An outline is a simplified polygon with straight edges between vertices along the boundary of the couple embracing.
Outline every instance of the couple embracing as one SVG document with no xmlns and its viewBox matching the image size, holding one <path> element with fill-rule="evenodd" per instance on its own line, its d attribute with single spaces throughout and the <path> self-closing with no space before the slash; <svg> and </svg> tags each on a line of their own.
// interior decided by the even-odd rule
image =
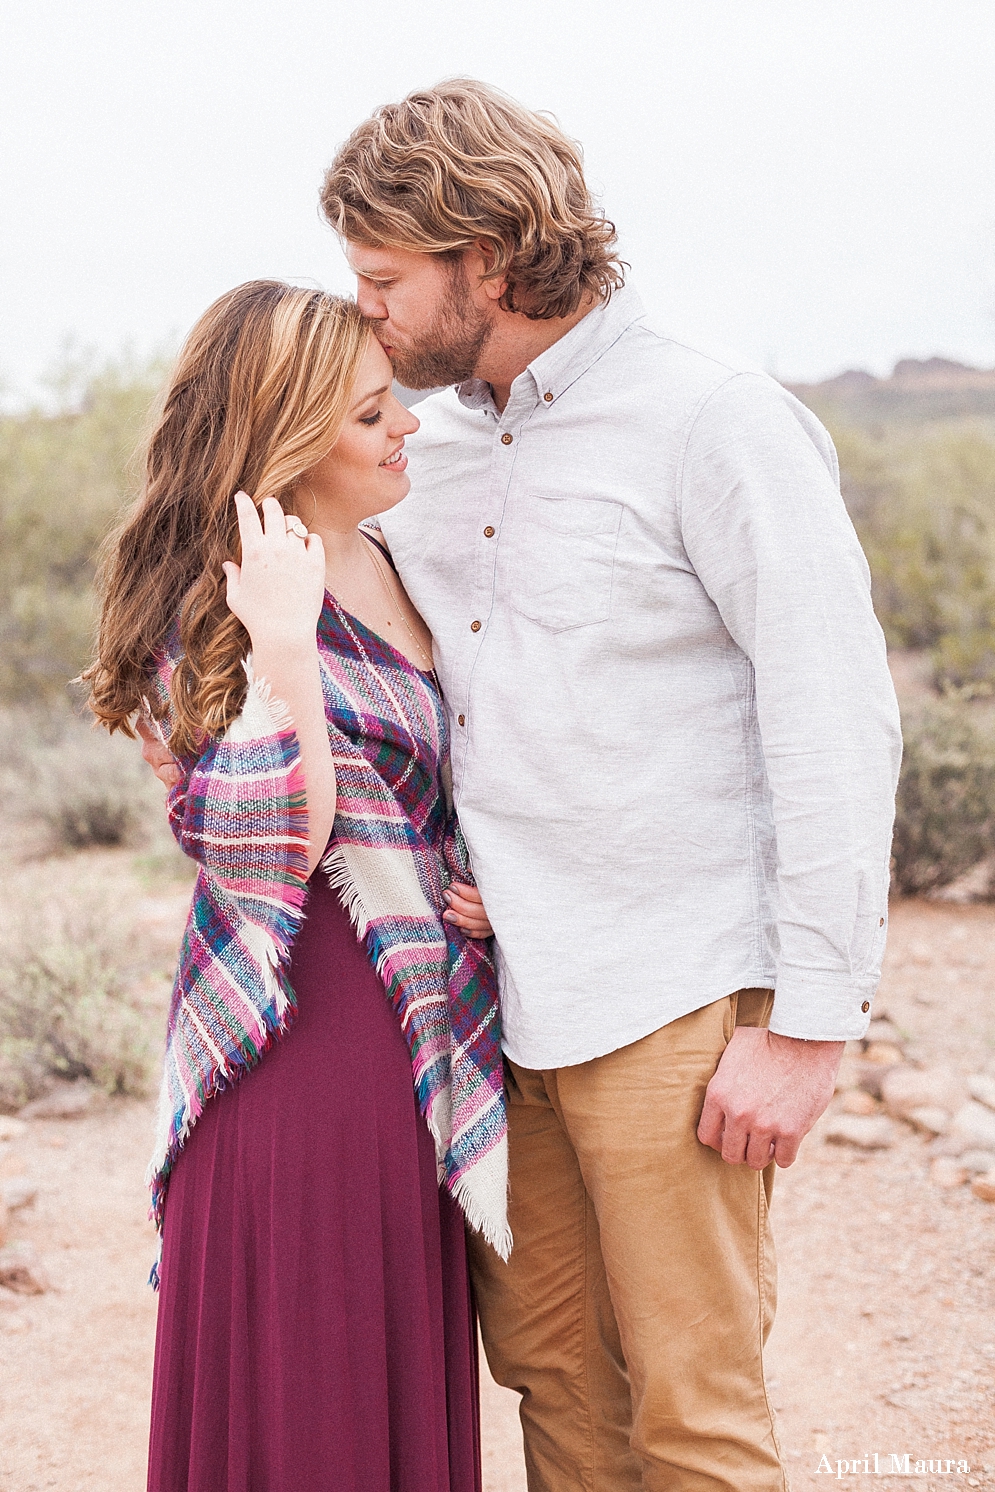
<svg viewBox="0 0 995 1492">
<path fill-rule="evenodd" d="M 185 344 L 148 450 L 146 489 L 109 552 L 92 706 L 106 726 L 142 731 L 146 756 L 168 783 L 172 828 L 199 868 L 170 1014 L 152 1187 L 162 1246 L 149 1479 L 150 1492 L 466 1492 L 480 1488 L 476 1320 L 495 1379 L 520 1394 L 530 1492 L 772 1492 L 786 1487 L 762 1365 L 775 1302 L 770 1187 L 830 1098 L 843 1043 L 866 1031 L 884 944 L 899 726 L 865 563 L 841 500 L 833 445 L 815 418 L 772 380 L 669 340 L 649 324 L 616 256 L 613 226 L 592 206 L 577 148 L 551 123 L 482 84 L 456 80 L 379 110 L 343 146 L 325 178 L 321 203 L 358 279 L 356 302 L 265 280 L 238 287 L 210 307 Z M 391 389 L 439 389 L 410 412 Z"/>
</svg>

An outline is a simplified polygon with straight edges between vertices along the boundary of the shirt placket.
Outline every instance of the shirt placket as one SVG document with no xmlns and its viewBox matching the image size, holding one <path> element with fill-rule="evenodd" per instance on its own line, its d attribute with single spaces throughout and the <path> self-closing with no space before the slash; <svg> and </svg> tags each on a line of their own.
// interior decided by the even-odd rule
<svg viewBox="0 0 995 1492">
<path fill-rule="evenodd" d="M 497 566 L 499 561 L 504 515 L 516 460 L 521 429 L 534 405 L 525 395 L 511 399 L 501 416 L 493 409 L 487 411 L 488 422 L 493 428 L 486 503 L 477 511 L 476 522 L 474 579 L 467 616 L 462 622 L 467 640 L 464 673 L 457 696 L 457 710 L 453 717 L 453 754 L 457 787 L 456 798 L 457 806 L 466 777 L 473 724 L 473 689 L 478 660 L 486 639 L 493 611 Z"/>
</svg>

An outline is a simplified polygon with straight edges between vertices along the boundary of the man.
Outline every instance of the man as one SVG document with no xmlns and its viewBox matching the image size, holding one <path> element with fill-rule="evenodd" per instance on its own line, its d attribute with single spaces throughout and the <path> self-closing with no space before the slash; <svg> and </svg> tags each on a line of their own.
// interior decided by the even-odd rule
<svg viewBox="0 0 995 1492">
<path fill-rule="evenodd" d="M 408 441 L 414 489 L 383 525 L 406 588 L 431 628 L 452 729 L 454 793 L 500 953 L 509 1106 L 511 1261 L 474 1243 L 475 1284 L 488 1359 L 496 1380 L 519 1391 L 531 1492 L 772 1491 L 785 1488 L 761 1358 L 774 1310 L 774 1270 L 767 1211 L 775 1165 L 788 1165 L 831 1096 L 843 1042 L 866 1031 L 885 938 L 890 832 L 901 738 L 882 637 L 872 613 L 867 568 L 840 498 L 834 448 L 816 419 L 768 377 L 711 359 L 661 336 L 649 325 L 614 253 L 614 228 L 592 207 L 577 149 L 552 123 L 477 82 L 453 81 L 377 111 L 340 150 L 322 189 L 323 210 L 345 242 L 359 297 L 405 386 L 455 385 L 420 404 L 421 431 Z"/>
</svg>

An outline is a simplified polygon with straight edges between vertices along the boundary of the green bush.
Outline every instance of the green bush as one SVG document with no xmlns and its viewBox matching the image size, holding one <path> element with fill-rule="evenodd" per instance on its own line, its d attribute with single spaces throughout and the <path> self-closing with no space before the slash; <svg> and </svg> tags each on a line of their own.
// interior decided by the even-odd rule
<svg viewBox="0 0 995 1492">
<path fill-rule="evenodd" d="M 0 702 L 34 704 L 64 697 L 67 683 L 90 661 L 95 617 L 92 583 L 98 549 L 135 487 L 128 469 L 163 377 L 163 366 L 157 362 L 139 366 L 117 365 L 88 376 L 71 369 L 59 381 L 60 406 L 55 414 L 36 409 L 23 414 L 0 416 Z"/>
<path fill-rule="evenodd" d="M 933 707 L 917 720 L 904 722 L 904 756 L 898 792 L 893 852 L 893 886 L 903 894 L 920 894 L 946 887 L 995 853 L 995 737 L 973 724 L 964 705 L 945 704 Z"/>
<path fill-rule="evenodd" d="M 844 495 L 871 567 L 875 606 L 891 647 L 931 649 L 935 684 L 940 689 L 985 696 L 995 691 L 995 441 L 982 427 L 962 426 L 873 434 L 846 429 L 834 431 L 840 456 Z"/>
</svg>

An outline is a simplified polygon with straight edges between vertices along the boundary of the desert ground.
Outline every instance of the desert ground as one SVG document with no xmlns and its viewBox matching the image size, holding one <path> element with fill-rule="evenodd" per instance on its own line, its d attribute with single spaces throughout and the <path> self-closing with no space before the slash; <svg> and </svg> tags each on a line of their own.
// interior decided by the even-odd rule
<svg viewBox="0 0 995 1492">
<path fill-rule="evenodd" d="M 792 1168 L 778 1175 L 774 1212 L 780 1265 L 780 1305 L 769 1351 L 769 1384 L 793 1492 L 824 1486 L 828 1466 L 846 1484 L 898 1488 L 995 1487 L 995 1205 L 974 1194 L 970 1175 L 985 1163 L 965 1141 L 890 1118 L 878 1098 L 881 1074 L 894 1065 L 962 1091 L 947 1102 L 951 1109 L 967 1097 L 968 1080 L 995 1076 L 995 906 L 900 900 L 893 908 L 884 983 L 875 1007 L 877 1041 L 848 1055 L 840 1092 Z M 145 1281 L 154 1249 L 142 1180 L 151 1127 L 151 1101 L 94 1097 L 75 1118 L 0 1118 L 0 1185 L 10 1206 L 6 1260 L 22 1258 L 25 1269 L 0 1291 L 0 1489 L 4 1492 L 139 1492 L 143 1487 L 156 1302 Z M 515 1395 L 493 1384 L 483 1372 L 485 1492 L 524 1492 L 525 1477 Z M 153 889 L 137 899 L 132 935 L 145 948 L 174 944 L 187 893 L 183 885 L 153 878 Z M 49 861 L 39 871 L 48 892 L 62 880 L 119 880 L 123 896 L 132 869 L 124 851 L 104 851 Z M 912 1471 L 868 1482 L 876 1452 L 882 1468 L 908 1452 Z M 968 1472 L 914 1474 L 915 1462 L 967 1461 Z"/>
</svg>

